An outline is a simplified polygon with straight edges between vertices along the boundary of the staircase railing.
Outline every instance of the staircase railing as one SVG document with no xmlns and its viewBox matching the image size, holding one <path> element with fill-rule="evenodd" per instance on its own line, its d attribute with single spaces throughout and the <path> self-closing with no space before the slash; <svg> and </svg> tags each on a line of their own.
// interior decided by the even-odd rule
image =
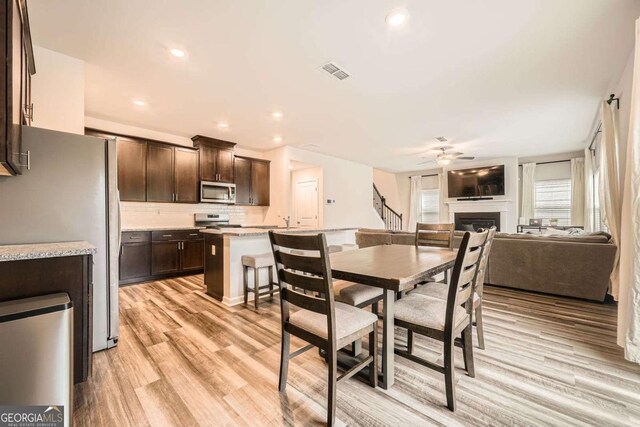
<svg viewBox="0 0 640 427">
<path fill-rule="evenodd" d="M 385 198 L 381 194 L 374 183 L 373 185 L 373 205 L 376 211 L 379 215 L 383 221 L 386 229 L 391 230 L 402 230 L 402 214 L 399 214 L 387 205 Z"/>
</svg>

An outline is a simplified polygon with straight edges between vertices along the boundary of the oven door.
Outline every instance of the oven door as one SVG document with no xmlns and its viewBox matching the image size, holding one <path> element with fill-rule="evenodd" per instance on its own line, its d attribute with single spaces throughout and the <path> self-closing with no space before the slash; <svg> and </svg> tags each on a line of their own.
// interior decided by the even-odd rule
<svg viewBox="0 0 640 427">
<path fill-rule="evenodd" d="M 236 199 L 236 188 L 235 184 L 228 184 L 213 182 L 202 181 L 201 184 L 200 201 L 207 203 L 215 203 L 234 204 Z"/>
</svg>

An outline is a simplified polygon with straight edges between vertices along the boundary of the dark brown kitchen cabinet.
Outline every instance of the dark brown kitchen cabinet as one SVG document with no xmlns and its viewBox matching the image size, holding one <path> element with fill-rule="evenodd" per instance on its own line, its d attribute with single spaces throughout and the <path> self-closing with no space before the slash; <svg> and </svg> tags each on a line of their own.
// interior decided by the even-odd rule
<svg viewBox="0 0 640 427">
<path fill-rule="evenodd" d="M 0 57 L 5 59 L 0 67 L 0 175 L 9 176 L 21 173 L 21 169 L 29 162 L 28 153 L 21 152 L 21 144 L 20 125 L 31 125 L 35 108 L 31 102 L 31 77 L 35 72 L 35 63 L 33 53 L 26 0 L 6 0 L 0 6 L 0 32 L 2 43 L 0 43 Z"/>
<path fill-rule="evenodd" d="M 154 241 L 152 244 L 152 256 L 151 271 L 153 276 L 171 273 L 177 273 L 180 269 L 179 261 L 180 255 L 180 246 L 181 242 L 177 241 Z"/>
<path fill-rule="evenodd" d="M 175 199 L 174 186 L 174 174 L 170 173 L 173 169 L 174 165 L 174 149 L 172 146 L 152 143 L 147 145 L 147 161 L 146 184 L 146 202 L 173 202 Z"/>
<path fill-rule="evenodd" d="M 142 202 L 146 201 L 147 185 L 147 143 L 145 142 L 124 137 L 118 137 L 117 144 L 118 178 L 118 187 L 121 201 L 135 201 Z"/>
<path fill-rule="evenodd" d="M 20 260 L 0 262 L 0 301 L 26 298 L 61 292 L 67 292 L 73 304 L 73 383 L 79 383 L 85 381 L 91 373 L 91 363 L 93 343 L 92 331 L 93 311 L 93 284 L 92 280 L 93 270 L 93 257 L 89 255 L 77 255 L 60 257 Z M 57 373 L 43 373 L 43 376 L 52 377 Z M 24 348 L 16 348 L 16 351 L 24 351 Z M 9 345 L 3 341 L 2 345 Z"/>
<path fill-rule="evenodd" d="M 262 206 L 269 206 L 270 202 L 270 162 L 268 161 L 253 159 L 252 162 L 251 180 L 252 203 L 253 205 Z"/>
<path fill-rule="evenodd" d="M 199 199 L 199 152 L 195 149 L 157 141 L 134 137 L 119 135 L 87 128 L 84 134 L 105 138 L 117 138 L 118 166 L 118 185 L 121 201 L 176 203 L 197 203 Z"/>
<path fill-rule="evenodd" d="M 235 162 L 235 172 L 236 194 L 236 204 L 241 205 L 251 205 L 251 183 L 252 179 L 251 174 L 251 159 L 243 157 L 236 157 Z"/>
<path fill-rule="evenodd" d="M 192 138 L 195 147 L 199 148 L 200 154 L 200 180 L 206 181 L 232 183 L 235 181 L 234 172 L 234 151 L 235 143 L 199 135 L 197 135 Z"/>
<path fill-rule="evenodd" d="M 204 235 L 196 229 L 190 230 L 129 231 L 122 232 L 122 241 L 120 255 L 120 285 L 173 277 L 188 274 L 197 274 L 202 272 L 204 267 Z"/>
<path fill-rule="evenodd" d="M 236 156 L 235 164 L 236 164 L 235 172 L 236 176 L 236 205 L 268 206 L 270 202 L 270 162 L 265 160 Z"/>
<path fill-rule="evenodd" d="M 190 271 L 202 271 L 204 264 L 204 240 L 195 240 L 191 241 L 187 240 L 182 242 L 182 245 L 180 253 L 180 259 L 181 271 L 185 272 Z"/>
<path fill-rule="evenodd" d="M 199 198 L 198 183 L 198 166 L 199 161 L 198 152 L 192 149 L 174 147 L 174 171 L 175 201 L 182 203 L 197 203 Z"/>
</svg>

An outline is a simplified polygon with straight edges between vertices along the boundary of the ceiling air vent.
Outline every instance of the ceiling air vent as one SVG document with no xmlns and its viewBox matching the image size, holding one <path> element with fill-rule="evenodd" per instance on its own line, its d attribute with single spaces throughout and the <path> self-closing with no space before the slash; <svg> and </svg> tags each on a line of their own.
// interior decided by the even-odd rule
<svg viewBox="0 0 640 427">
<path fill-rule="evenodd" d="M 447 139 L 445 137 L 439 136 L 435 138 L 437 140 L 441 142 L 447 142 Z"/>
<path fill-rule="evenodd" d="M 350 76 L 350 74 L 343 69 L 343 68 L 336 64 L 332 62 L 329 62 L 321 67 L 322 69 L 340 80 L 344 80 Z"/>
</svg>

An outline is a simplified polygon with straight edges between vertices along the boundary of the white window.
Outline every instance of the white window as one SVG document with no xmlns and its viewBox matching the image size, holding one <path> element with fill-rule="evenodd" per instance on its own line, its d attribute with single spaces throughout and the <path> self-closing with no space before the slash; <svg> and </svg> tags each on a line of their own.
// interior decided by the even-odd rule
<svg viewBox="0 0 640 427">
<path fill-rule="evenodd" d="M 420 222 L 425 223 L 439 223 L 439 189 L 423 189 L 421 192 L 421 213 L 422 213 Z"/>
<path fill-rule="evenodd" d="M 535 217 L 545 220 L 544 223 L 547 224 L 549 219 L 558 219 L 558 225 L 570 225 L 571 209 L 571 179 L 555 179 L 551 180 L 546 180 L 536 181 L 535 186 Z"/>
</svg>

